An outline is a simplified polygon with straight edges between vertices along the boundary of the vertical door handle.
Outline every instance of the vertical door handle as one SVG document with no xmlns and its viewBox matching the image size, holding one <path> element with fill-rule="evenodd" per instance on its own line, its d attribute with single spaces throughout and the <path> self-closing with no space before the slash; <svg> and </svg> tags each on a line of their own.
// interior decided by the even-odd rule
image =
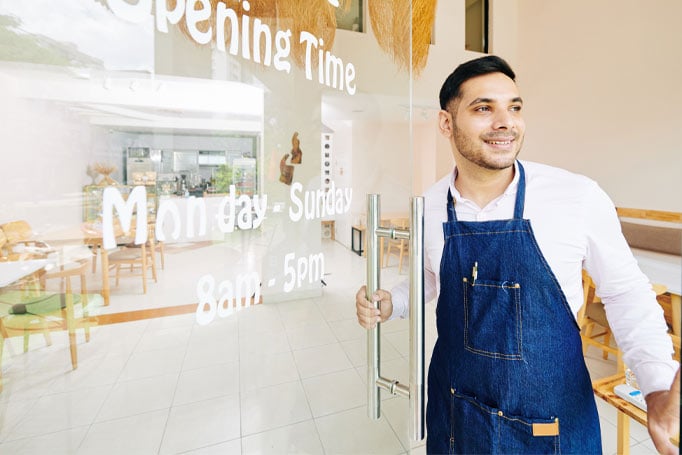
<svg viewBox="0 0 682 455">
<path fill-rule="evenodd" d="M 382 377 L 380 373 L 380 326 L 379 322 L 373 329 L 368 329 L 367 338 L 367 358 L 368 414 L 371 419 L 380 418 L 380 390 L 384 389 L 393 394 L 409 398 L 410 406 L 410 431 L 412 440 L 422 440 L 424 436 L 424 379 L 425 375 L 424 358 L 424 244 L 423 236 L 424 224 L 424 199 L 420 197 L 411 198 L 410 207 L 410 221 L 408 231 L 379 226 L 380 214 L 380 199 L 378 194 L 369 194 L 367 201 L 367 269 L 366 296 L 369 301 L 375 291 L 380 288 L 379 237 L 409 240 L 409 320 L 410 354 L 409 358 L 410 370 L 409 384 L 405 385 L 396 380 Z"/>
</svg>

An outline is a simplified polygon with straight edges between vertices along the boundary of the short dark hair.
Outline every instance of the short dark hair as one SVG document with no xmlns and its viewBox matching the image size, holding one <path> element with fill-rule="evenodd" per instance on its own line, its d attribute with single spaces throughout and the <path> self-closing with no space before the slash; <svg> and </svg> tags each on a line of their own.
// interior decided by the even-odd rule
<svg viewBox="0 0 682 455">
<path fill-rule="evenodd" d="M 498 72 L 502 73 L 514 81 L 516 76 L 508 63 L 503 59 L 497 56 L 490 55 L 471 60 L 460 64 L 447 78 L 443 84 L 440 91 L 439 97 L 441 109 L 445 110 L 449 102 L 460 95 L 460 88 L 463 83 L 472 78 L 483 75 Z"/>
</svg>

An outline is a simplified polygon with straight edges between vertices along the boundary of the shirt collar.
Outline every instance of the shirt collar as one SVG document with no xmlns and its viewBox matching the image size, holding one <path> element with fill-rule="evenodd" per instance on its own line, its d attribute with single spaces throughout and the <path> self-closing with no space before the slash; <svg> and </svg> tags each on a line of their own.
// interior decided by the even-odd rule
<svg viewBox="0 0 682 455">
<path fill-rule="evenodd" d="M 517 191 L 519 179 L 519 169 L 518 167 L 519 161 L 515 159 L 514 166 L 514 175 L 513 179 L 500 197 L 498 197 L 490 203 L 497 203 L 505 197 L 511 196 L 515 196 Z M 465 200 L 461 195 L 456 188 L 454 184 L 457 173 L 458 172 L 456 163 L 450 177 L 450 189 L 452 196 L 455 201 L 460 200 Z"/>
</svg>

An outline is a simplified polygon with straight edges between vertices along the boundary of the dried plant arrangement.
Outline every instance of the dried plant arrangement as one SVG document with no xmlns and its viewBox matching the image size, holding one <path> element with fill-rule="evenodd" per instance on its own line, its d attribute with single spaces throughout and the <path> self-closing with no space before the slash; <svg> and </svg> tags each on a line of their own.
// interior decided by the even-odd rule
<svg viewBox="0 0 682 455">
<path fill-rule="evenodd" d="M 115 166 L 109 163 L 97 162 L 91 166 L 93 170 L 101 176 L 101 179 L 97 183 L 97 185 L 102 186 L 117 185 L 118 183 L 109 176 L 118 169 Z"/>
</svg>

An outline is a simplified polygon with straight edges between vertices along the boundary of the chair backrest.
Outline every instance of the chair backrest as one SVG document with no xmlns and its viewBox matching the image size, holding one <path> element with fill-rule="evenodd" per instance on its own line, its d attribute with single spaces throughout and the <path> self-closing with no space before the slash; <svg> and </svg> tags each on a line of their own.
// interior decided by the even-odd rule
<svg viewBox="0 0 682 455">
<path fill-rule="evenodd" d="M 635 248 L 680 256 L 682 252 L 682 212 L 672 212 L 618 207 L 617 213 L 621 222 L 621 229 L 630 247 Z"/>
<path fill-rule="evenodd" d="M 32 229 L 28 222 L 24 220 L 19 220 L 6 223 L 0 226 L 0 228 L 3 232 L 6 238 L 6 242 L 10 244 L 31 239 L 33 235 Z"/>
</svg>

